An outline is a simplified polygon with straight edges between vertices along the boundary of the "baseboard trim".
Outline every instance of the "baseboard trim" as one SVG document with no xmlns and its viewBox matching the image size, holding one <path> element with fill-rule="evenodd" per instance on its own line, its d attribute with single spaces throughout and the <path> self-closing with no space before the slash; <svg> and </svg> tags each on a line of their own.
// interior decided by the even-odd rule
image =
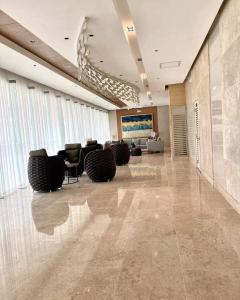
<svg viewBox="0 0 240 300">
<path fill-rule="evenodd" d="M 205 171 L 201 170 L 200 170 L 201 173 L 207 180 L 211 185 L 215 185 L 214 184 L 213 178 L 211 178 Z"/>
<path fill-rule="evenodd" d="M 240 203 L 232 196 L 220 185 L 215 182 L 214 179 L 209 176 L 202 170 L 200 170 L 202 176 L 220 193 L 231 206 L 234 210 L 240 214 Z M 196 167 L 194 164 L 193 165 Z"/>
<path fill-rule="evenodd" d="M 216 188 L 223 196 L 227 201 L 233 208 L 236 211 L 240 214 L 240 203 L 232 196 L 220 185 L 214 182 L 214 188 Z"/>
</svg>

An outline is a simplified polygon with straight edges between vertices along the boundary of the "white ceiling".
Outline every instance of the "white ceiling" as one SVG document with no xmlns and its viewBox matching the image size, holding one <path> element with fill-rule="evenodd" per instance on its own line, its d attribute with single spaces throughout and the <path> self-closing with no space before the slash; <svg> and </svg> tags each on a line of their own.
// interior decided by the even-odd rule
<svg viewBox="0 0 240 300">
<path fill-rule="evenodd" d="M 39 1 L 25 0 L 0 0 L 0 8 L 73 63 L 76 64 L 76 42 L 84 16 L 89 17 L 89 33 L 93 33 L 94 37 L 88 39 L 91 51 L 90 56 L 94 64 L 110 74 L 137 84 L 141 89 L 141 80 L 134 60 L 127 42 L 115 9 L 111 0 L 43 0 Z M 138 41 L 153 98 L 154 105 L 166 105 L 168 101 L 168 94 L 164 90 L 165 85 L 183 82 L 195 58 L 223 0 L 170 0 L 166 1 L 160 0 L 127 0 L 136 30 Z M 180 68 L 160 69 L 159 64 L 164 62 L 181 60 Z M 149 101 L 144 93 L 140 93 L 141 105 L 149 105 Z M 69 40 L 63 40 L 67 36 Z M 158 48 L 158 52 L 153 51 Z M 105 61 L 100 64 L 100 60 Z"/>
<path fill-rule="evenodd" d="M 114 105 L 83 88 L 75 84 L 71 81 L 43 66 L 14 50 L 0 43 L 0 67 L 16 74 L 18 74 L 24 77 L 40 83 L 44 85 L 49 86 L 57 90 L 72 96 L 86 101 L 95 105 L 99 106 L 108 110 L 115 110 L 117 107 Z M 36 67 L 33 66 L 36 65 Z"/>
</svg>

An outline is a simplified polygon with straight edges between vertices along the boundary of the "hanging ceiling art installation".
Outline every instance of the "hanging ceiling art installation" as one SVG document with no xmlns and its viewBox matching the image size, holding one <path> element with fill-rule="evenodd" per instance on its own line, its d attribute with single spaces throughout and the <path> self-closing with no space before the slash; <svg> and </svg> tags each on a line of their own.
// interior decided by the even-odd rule
<svg viewBox="0 0 240 300">
<path fill-rule="evenodd" d="M 87 23 L 87 18 L 85 18 L 78 38 L 77 45 L 77 54 L 79 74 L 78 80 L 90 88 L 101 94 L 113 102 L 117 99 L 124 102 L 126 104 L 134 103 L 135 104 L 139 104 L 139 95 L 140 89 L 136 86 L 126 81 L 117 78 L 111 75 L 106 73 L 94 66 L 89 57 L 90 51 L 87 44 L 88 40 Z"/>
</svg>

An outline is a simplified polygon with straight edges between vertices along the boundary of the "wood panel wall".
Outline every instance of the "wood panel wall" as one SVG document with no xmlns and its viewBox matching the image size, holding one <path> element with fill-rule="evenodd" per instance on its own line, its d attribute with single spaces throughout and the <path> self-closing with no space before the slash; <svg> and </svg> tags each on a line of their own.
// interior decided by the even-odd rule
<svg viewBox="0 0 240 300">
<path fill-rule="evenodd" d="M 169 94 L 170 106 L 182 106 L 186 104 L 185 89 L 185 85 L 183 84 L 175 84 L 173 85 L 169 85 Z"/>
<path fill-rule="evenodd" d="M 147 107 L 139 109 L 121 109 L 116 111 L 117 117 L 118 136 L 120 140 L 122 138 L 121 121 L 121 116 L 136 115 L 148 114 L 152 114 L 153 116 L 153 130 L 158 133 L 159 132 L 158 125 L 158 118 L 157 107 L 155 106 L 151 106 L 153 107 Z"/>
</svg>

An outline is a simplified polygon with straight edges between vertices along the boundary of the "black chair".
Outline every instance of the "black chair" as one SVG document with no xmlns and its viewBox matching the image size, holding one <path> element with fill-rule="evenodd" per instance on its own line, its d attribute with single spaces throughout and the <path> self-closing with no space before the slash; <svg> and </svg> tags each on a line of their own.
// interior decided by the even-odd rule
<svg viewBox="0 0 240 300">
<path fill-rule="evenodd" d="M 45 149 L 39 149 L 41 150 L 31 151 L 28 163 L 28 174 L 29 182 L 34 191 L 38 191 L 47 192 L 56 190 L 62 186 L 64 180 L 64 176 L 65 166 L 63 158 L 58 156 L 48 156 Z"/>
<path fill-rule="evenodd" d="M 140 147 L 135 147 L 130 150 L 132 156 L 141 156 L 142 155 L 142 151 Z"/>
<path fill-rule="evenodd" d="M 85 170 L 90 179 L 95 182 L 102 182 L 111 181 L 114 177 L 116 173 L 116 166 L 113 154 L 111 149 L 107 149 L 103 150 L 96 150 L 88 153 L 85 159 Z"/>
<path fill-rule="evenodd" d="M 88 153 L 92 151 L 99 150 L 103 149 L 103 146 L 100 144 L 99 144 L 95 143 L 97 144 L 92 144 L 88 145 L 85 147 L 81 148 L 80 161 L 79 170 L 81 174 L 84 172 L 84 162 L 86 157 Z"/>
<path fill-rule="evenodd" d="M 120 166 L 121 165 L 123 165 L 128 164 L 130 157 L 130 151 L 127 143 L 118 143 L 116 144 L 112 144 L 111 147 L 112 150 L 115 158 L 116 164 Z"/>
<path fill-rule="evenodd" d="M 58 151 L 58 155 L 64 158 L 65 163 L 65 167 L 67 174 L 68 182 L 69 184 L 69 178 L 72 177 L 76 177 L 78 182 L 78 176 L 81 176 L 83 172 L 83 171 L 80 166 L 81 152 L 81 145 L 80 143 L 77 143 L 73 144 L 65 144 L 65 150 L 62 150 Z"/>
</svg>

